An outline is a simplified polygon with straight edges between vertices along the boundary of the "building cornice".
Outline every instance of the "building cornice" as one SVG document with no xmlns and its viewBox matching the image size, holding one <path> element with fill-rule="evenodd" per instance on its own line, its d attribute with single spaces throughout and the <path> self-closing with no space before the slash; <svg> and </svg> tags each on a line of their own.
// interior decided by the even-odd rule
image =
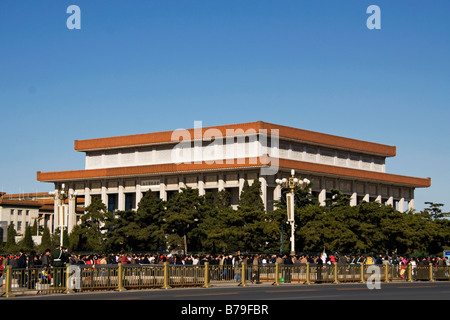
<svg viewBox="0 0 450 320">
<path fill-rule="evenodd" d="M 431 183 L 431 178 L 422 178 L 348 168 L 308 162 L 283 159 L 273 159 L 267 158 L 251 158 L 235 159 L 232 161 L 223 161 L 223 163 L 208 163 L 206 162 L 182 164 L 166 164 L 109 168 L 83 170 L 48 172 L 37 172 L 37 181 L 47 182 L 104 179 L 132 176 L 140 176 L 188 173 L 197 172 L 246 169 L 251 168 L 260 168 L 272 163 L 274 166 L 277 162 L 280 169 L 294 169 L 300 172 L 340 177 L 347 177 L 351 179 L 368 180 L 401 185 L 412 187 L 430 187 Z"/>
<path fill-rule="evenodd" d="M 322 133 L 259 121 L 246 123 L 217 126 L 205 127 L 185 130 L 194 141 L 197 134 L 204 137 L 208 130 L 215 130 L 221 132 L 222 137 L 243 135 L 242 133 L 246 134 L 267 132 L 268 135 L 274 134 L 274 130 L 278 130 L 279 137 L 294 141 L 340 149 L 364 153 L 386 157 L 392 157 L 396 155 L 396 147 L 387 145 Z M 75 150 L 83 152 L 98 150 L 102 150 L 124 148 L 172 143 L 178 143 L 178 140 L 173 141 L 173 135 L 175 131 L 160 132 L 121 136 L 82 140 L 75 140 L 74 145 Z"/>
</svg>

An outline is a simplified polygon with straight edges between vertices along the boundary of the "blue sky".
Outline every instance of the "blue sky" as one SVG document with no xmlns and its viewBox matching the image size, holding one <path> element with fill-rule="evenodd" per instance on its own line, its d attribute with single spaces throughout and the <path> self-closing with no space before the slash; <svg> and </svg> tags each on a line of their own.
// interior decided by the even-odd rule
<svg viewBox="0 0 450 320">
<path fill-rule="evenodd" d="M 75 0 L 1 0 L 0 5 L 0 133 L 2 138 L 0 164 L 0 189 L 9 193 L 50 191 L 53 185 L 36 181 L 36 171 L 84 169 L 84 154 L 73 151 L 73 140 L 169 130 L 193 127 L 195 120 L 201 120 L 205 126 L 255 121 L 259 120 L 396 146 L 397 156 L 387 160 L 387 172 L 412 176 L 433 178 L 431 188 L 416 190 L 416 209 L 423 209 L 425 201 L 444 203 L 450 212 L 449 180 L 450 94 L 450 1 L 356 0 L 329 1 L 271 0 L 135 0 L 131 1 Z M 68 30 L 66 8 L 73 3 L 81 8 L 81 30 Z M 381 8 L 381 30 L 368 30 L 366 8 L 373 3 Z"/>
</svg>

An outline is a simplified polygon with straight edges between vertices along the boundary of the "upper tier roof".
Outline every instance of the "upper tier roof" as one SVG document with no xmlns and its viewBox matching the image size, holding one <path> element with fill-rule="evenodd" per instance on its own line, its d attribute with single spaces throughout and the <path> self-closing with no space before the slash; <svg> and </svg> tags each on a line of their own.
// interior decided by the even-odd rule
<svg viewBox="0 0 450 320">
<path fill-rule="evenodd" d="M 364 153 L 386 157 L 392 157 L 396 155 L 396 147 L 387 145 L 364 141 L 311 131 L 259 121 L 255 122 L 207 127 L 202 127 L 202 137 L 208 129 L 215 129 L 220 131 L 224 137 L 227 136 L 239 135 L 239 128 L 245 135 L 254 132 L 259 133 L 263 130 L 267 130 L 267 134 L 274 134 L 273 130 L 278 130 L 280 138 L 318 145 Z M 173 131 L 164 131 L 160 132 L 121 136 L 81 140 L 75 140 L 74 147 L 76 151 L 86 152 L 95 150 L 112 149 L 169 143 L 178 143 L 178 140 L 174 141 L 172 138 Z M 199 129 L 186 129 L 194 140 L 195 134 L 199 132 Z"/>
</svg>

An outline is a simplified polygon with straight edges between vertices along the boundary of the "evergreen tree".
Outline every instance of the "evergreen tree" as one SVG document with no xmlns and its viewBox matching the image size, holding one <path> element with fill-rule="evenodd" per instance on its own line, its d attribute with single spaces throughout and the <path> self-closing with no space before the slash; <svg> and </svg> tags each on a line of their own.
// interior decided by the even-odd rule
<svg viewBox="0 0 450 320">
<path fill-rule="evenodd" d="M 302 189 L 298 187 L 294 189 L 294 208 L 301 208 L 307 206 L 314 205 L 318 205 L 318 199 L 311 193 L 312 183 L 306 187 L 307 188 Z M 279 200 L 274 200 L 273 203 L 276 208 L 286 210 L 287 207 L 286 202 L 286 194 L 290 192 L 290 189 L 283 189 L 282 194 Z"/>
<path fill-rule="evenodd" d="M 217 196 L 213 203 L 215 207 L 219 209 L 220 210 L 230 208 L 231 196 L 231 194 L 225 189 L 223 189 L 217 193 Z"/>
<path fill-rule="evenodd" d="M 104 251 L 105 247 L 106 234 L 104 226 L 106 221 L 111 218 L 112 214 L 107 209 L 101 200 L 101 199 L 94 197 L 90 205 L 85 208 L 86 212 L 81 219 L 81 224 L 74 227 L 69 238 L 71 243 L 71 250 L 88 251 L 94 251 L 99 252 Z"/>
<path fill-rule="evenodd" d="M 165 247 L 165 242 L 164 231 L 162 227 L 165 209 L 164 202 L 158 198 L 151 192 L 147 192 L 139 203 L 137 211 L 129 210 L 116 212 L 115 217 L 108 220 L 106 224 L 108 231 L 107 246 L 109 250 L 115 251 L 119 251 L 123 250 L 127 251 L 134 250 L 142 251 L 151 250 L 153 251 L 160 250 Z"/>
<path fill-rule="evenodd" d="M 51 249 L 55 246 L 52 245 L 50 231 L 48 227 L 46 225 L 42 233 L 41 243 L 39 246 L 39 251 L 43 252 L 47 249 Z"/>
<path fill-rule="evenodd" d="M 12 252 L 17 250 L 17 245 L 15 240 L 15 236 L 17 236 L 17 233 L 14 227 L 14 225 L 15 224 L 11 223 L 8 225 L 7 232 L 7 240 L 5 246 L 5 250 L 9 252 Z"/>
<path fill-rule="evenodd" d="M 235 233 L 239 250 L 246 251 L 260 251 L 264 250 L 267 238 L 264 233 L 265 219 L 264 203 L 261 197 L 262 193 L 261 188 L 261 184 L 259 180 L 255 179 L 251 186 L 245 180 L 240 196 L 237 213 L 234 223 Z"/>
<path fill-rule="evenodd" d="M 20 242 L 19 246 L 25 250 L 26 251 L 30 251 L 34 249 L 34 243 L 32 239 L 32 230 L 31 226 L 27 226 L 25 229 L 25 232 L 23 237 L 21 241 Z"/>
<path fill-rule="evenodd" d="M 111 251 L 116 252 L 125 251 L 140 250 L 139 246 L 139 242 L 137 239 L 137 234 L 139 231 L 139 227 L 136 221 L 136 212 L 132 210 L 128 210 L 124 211 L 116 211 L 114 217 L 111 216 L 105 223 L 105 227 L 107 227 L 107 234 L 106 247 L 107 251 Z"/>
<path fill-rule="evenodd" d="M 183 189 L 167 202 L 167 210 L 165 216 L 165 229 L 167 236 L 167 242 L 171 249 L 187 251 L 196 248 L 191 246 L 188 249 L 188 243 L 191 245 L 194 242 L 198 243 L 198 239 L 195 239 L 195 232 L 196 226 L 201 219 L 205 204 L 205 197 L 199 195 L 198 189 L 193 189 L 188 187 Z"/>
<path fill-rule="evenodd" d="M 247 209 L 264 211 L 264 203 L 261 196 L 262 194 L 260 181 L 256 178 L 250 186 L 247 180 L 244 183 L 243 188 L 241 192 L 238 207 L 240 209 Z"/>
<path fill-rule="evenodd" d="M 136 212 L 136 218 L 140 231 L 136 233 L 137 240 L 143 243 L 145 248 L 144 250 L 159 250 L 165 247 L 165 236 L 163 228 L 161 228 L 166 211 L 165 202 L 151 192 L 147 192 L 138 204 L 138 208 Z"/>
<path fill-rule="evenodd" d="M 37 219 L 34 219 L 34 222 L 32 227 L 31 230 L 32 235 L 39 235 L 37 234 L 38 232 Z"/>
<path fill-rule="evenodd" d="M 350 197 L 347 196 L 341 193 L 339 190 L 335 189 L 331 189 L 330 191 L 331 193 L 331 197 L 325 200 L 326 206 L 330 207 L 349 206 L 350 204 Z"/>
<path fill-rule="evenodd" d="M 439 219 L 444 218 L 450 216 L 450 213 L 448 213 L 442 212 L 441 206 L 442 207 L 445 205 L 441 203 L 425 202 L 429 207 L 425 209 L 424 209 L 423 213 L 425 214 L 429 214 L 430 215 L 432 219 Z"/>
</svg>

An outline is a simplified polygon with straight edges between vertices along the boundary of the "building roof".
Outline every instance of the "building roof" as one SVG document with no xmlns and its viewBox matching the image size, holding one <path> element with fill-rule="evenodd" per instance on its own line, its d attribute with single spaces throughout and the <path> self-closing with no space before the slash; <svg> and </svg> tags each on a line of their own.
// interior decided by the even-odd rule
<svg viewBox="0 0 450 320">
<path fill-rule="evenodd" d="M 255 122 L 236 124 L 207 127 L 202 127 L 202 138 L 207 131 L 212 129 L 219 130 L 224 137 L 229 136 L 255 133 L 259 133 L 263 130 L 267 130 L 267 134 L 274 134 L 273 130 L 278 130 L 280 138 L 335 148 L 365 153 L 387 157 L 391 157 L 396 155 L 396 147 L 387 145 L 370 142 L 306 130 L 259 121 Z M 172 138 L 173 131 L 160 132 L 121 136 L 82 140 L 75 140 L 74 145 L 75 150 L 83 152 L 98 150 L 121 148 L 170 143 L 178 143 L 178 139 L 174 141 Z M 199 129 L 186 129 L 189 133 L 191 138 L 195 139 L 195 134 L 200 132 Z"/>
<path fill-rule="evenodd" d="M 14 200 L 4 199 L 0 199 L 0 206 L 12 206 L 31 207 L 41 207 L 42 205 L 40 202 L 31 200 Z"/>
<path fill-rule="evenodd" d="M 45 211 L 48 212 L 54 212 L 54 200 L 52 195 L 51 198 L 44 198 L 32 200 L 23 198 L 23 193 L 21 198 L 17 197 L 7 198 L 0 198 L 0 206 L 15 207 L 22 207 L 24 208 L 29 207 L 33 207 L 37 208 L 41 212 Z M 76 212 L 84 212 L 84 198 L 76 198 Z M 67 205 L 70 201 L 66 198 L 65 202 Z M 40 193 L 42 196 L 50 194 L 47 193 Z M 6 195 L 9 196 L 17 196 L 15 195 Z M 36 195 L 33 192 L 32 195 Z"/>
<path fill-rule="evenodd" d="M 50 198 L 53 199 L 53 197 L 51 194 L 50 196 L 48 192 L 36 192 L 32 193 L 28 193 L 12 194 L 2 193 L 4 194 L 0 197 L 4 199 L 17 200 L 21 199 L 28 200 L 34 200 Z"/>
<path fill-rule="evenodd" d="M 166 164 L 124 167 L 96 169 L 50 172 L 37 172 L 37 180 L 45 182 L 69 181 L 74 180 L 86 180 L 121 177 L 165 174 L 182 173 L 201 171 L 233 170 L 248 168 L 260 168 L 269 164 L 270 158 L 263 159 L 257 158 L 244 158 L 242 159 L 236 159 L 231 163 L 208 163 L 204 162 L 187 164 Z M 312 174 L 317 174 L 342 177 L 343 176 L 354 179 L 367 180 L 403 185 L 414 187 L 429 187 L 431 184 L 431 178 L 422 178 L 391 174 L 387 173 L 363 170 L 308 162 L 283 159 L 278 159 L 279 167 L 283 169 L 294 169 Z"/>
</svg>

